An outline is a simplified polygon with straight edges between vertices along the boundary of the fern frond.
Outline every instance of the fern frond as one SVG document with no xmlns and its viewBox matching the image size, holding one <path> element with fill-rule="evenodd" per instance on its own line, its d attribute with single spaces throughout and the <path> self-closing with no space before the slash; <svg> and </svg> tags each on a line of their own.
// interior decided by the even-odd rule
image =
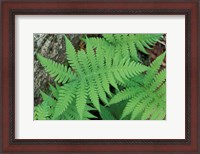
<svg viewBox="0 0 200 154">
<path fill-rule="evenodd" d="M 145 109 L 149 103 L 154 99 L 150 97 L 149 98 L 146 94 L 146 99 L 143 95 L 143 97 L 140 101 L 140 103 L 138 103 L 134 109 L 133 113 L 132 111 L 131 119 L 134 119 L 132 120 L 136 119 L 137 116 L 142 113 L 143 115 L 143 113 L 145 110 Z"/>
<path fill-rule="evenodd" d="M 164 97 L 164 99 L 166 99 L 165 96 L 166 97 L 165 93 L 166 95 L 166 81 L 158 88 L 160 89 L 156 91 L 158 96 L 162 98 Z"/>
<path fill-rule="evenodd" d="M 148 70 L 144 79 L 144 81 L 146 84 L 150 84 L 155 76 L 157 74 L 160 67 L 165 57 L 165 52 L 162 54 L 154 60 L 150 66 L 150 69 Z"/>
<path fill-rule="evenodd" d="M 108 95 L 111 96 L 110 86 L 109 83 L 108 78 L 105 76 L 107 75 L 101 74 L 99 78 L 101 81 L 103 88 Z"/>
<path fill-rule="evenodd" d="M 157 57 L 149 67 L 149 68 L 145 74 L 141 74 L 132 78 L 126 82 L 124 83 L 125 88 L 120 91 L 110 99 L 110 104 L 114 104 L 122 102 L 120 101 L 128 100 L 128 102 L 125 107 L 123 111 L 121 119 L 122 119 L 131 114 L 131 119 L 137 119 L 137 118 L 145 120 L 148 119 L 155 119 L 157 118 L 158 120 L 165 117 L 166 111 L 166 70 L 164 69 L 160 71 L 159 70 L 160 67 L 163 61 L 165 54 L 164 52 L 161 56 Z"/>
<path fill-rule="evenodd" d="M 51 60 L 46 58 L 39 54 L 37 54 L 37 57 L 40 62 L 45 69 L 50 75 L 50 76 L 55 78 L 55 81 L 59 83 L 63 83 L 63 84 L 67 82 L 69 80 L 71 80 L 76 77 L 75 76 L 71 69 L 69 68 L 68 68 L 62 64 L 57 63 Z"/>
<path fill-rule="evenodd" d="M 117 84 L 119 82 L 123 82 L 126 80 L 143 72 L 147 70 L 147 67 L 143 65 L 130 60 L 126 58 L 120 61 L 121 56 L 120 58 L 119 54 L 117 54 L 113 57 L 109 58 L 111 62 L 109 63 L 107 58 L 108 53 L 104 54 L 104 50 L 100 49 L 96 50 L 96 54 L 94 54 L 94 51 L 88 39 L 87 42 L 88 48 L 86 45 L 86 51 L 81 51 L 77 52 L 78 61 L 77 62 L 82 73 L 80 74 L 75 78 L 73 82 L 79 83 L 80 80 L 86 80 L 82 82 L 87 82 L 88 87 L 87 85 L 86 91 L 88 91 L 88 95 L 96 109 L 100 112 L 100 110 L 99 99 L 100 99 L 106 104 L 108 103 L 106 93 L 109 95 L 111 94 L 109 88 L 109 84 L 118 89 Z M 66 95 L 63 95 L 59 97 L 63 97 Z M 106 81 L 104 84 L 101 82 Z M 81 108 L 83 109 L 84 108 L 80 106 L 80 110 Z M 107 66 L 106 64 L 108 64 L 108 68 Z M 78 93 L 81 94 L 81 92 Z"/>
<path fill-rule="evenodd" d="M 165 116 L 166 115 L 165 110 L 161 109 L 163 108 L 159 108 L 155 111 L 157 112 L 154 112 L 150 118 L 150 120 L 162 120 Z"/>
<path fill-rule="evenodd" d="M 139 104 L 140 104 L 141 99 L 145 98 L 146 97 L 141 94 L 138 94 L 138 96 L 132 97 L 128 102 L 126 106 L 123 111 L 121 119 L 122 119 L 134 111 L 134 108 Z"/>
<path fill-rule="evenodd" d="M 128 88 L 127 88 L 119 92 L 111 98 L 110 103 L 109 101 L 109 105 L 115 104 L 120 102 L 124 100 L 126 100 L 135 96 L 139 93 L 142 92 L 141 89 L 138 89 L 138 91 L 135 90 L 135 87 L 130 87 Z"/>
<path fill-rule="evenodd" d="M 56 104 L 55 111 L 53 117 L 53 119 L 55 119 L 61 115 L 68 107 L 69 105 L 73 100 L 75 96 L 75 92 L 77 87 L 77 84 L 72 84 L 74 82 L 69 83 L 71 84 L 64 84 L 66 85 L 62 86 L 59 92 L 59 94 L 58 103 Z"/>
<path fill-rule="evenodd" d="M 162 34 L 135 34 L 134 37 L 135 38 L 133 38 L 137 48 L 141 51 L 146 54 L 148 54 L 144 47 L 149 48 L 147 49 L 151 49 L 150 45 L 152 46 L 161 38 Z"/>
<path fill-rule="evenodd" d="M 89 96 L 95 108 L 100 112 L 100 108 L 99 99 L 96 87 L 95 82 L 94 80 L 87 80 L 88 86 L 89 86 L 88 93 L 89 91 Z"/>
<path fill-rule="evenodd" d="M 53 85 L 49 84 L 50 87 L 49 90 L 52 91 L 53 96 L 57 99 L 58 99 L 59 92 L 57 91 L 59 91 L 57 87 L 55 88 Z"/>
<path fill-rule="evenodd" d="M 58 98 L 54 96 L 55 98 L 54 100 L 53 96 L 49 96 L 43 92 L 41 90 L 42 99 L 43 97 L 43 102 L 40 104 L 34 107 L 34 119 L 37 120 L 47 120 L 51 119 L 62 120 L 78 120 L 82 119 L 84 120 L 88 120 L 91 118 L 98 118 L 91 113 L 89 112 L 92 110 L 96 110 L 88 105 L 87 104 L 88 100 L 84 101 L 86 102 L 83 108 L 83 110 L 81 114 L 79 114 L 78 108 L 74 105 L 74 101 L 68 105 L 67 109 L 64 110 L 63 113 L 58 116 L 53 117 L 55 114 L 55 108 L 57 108 L 58 100 Z M 60 89 L 61 88 L 57 85 L 56 84 L 56 89 L 54 86 L 50 85 L 50 91 L 52 94 L 55 93 L 59 95 Z M 63 88 L 62 86 L 61 90 Z M 79 99 L 81 98 L 76 98 Z M 82 118 L 81 116 L 82 114 Z"/>
<path fill-rule="evenodd" d="M 50 119 L 51 112 L 49 111 L 51 110 L 49 105 L 48 104 L 48 103 L 43 102 L 43 103 L 38 105 L 34 107 L 34 120 L 46 120 Z"/>
<path fill-rule="evenodd" d="M 43 100 L 44 101 L 50 106 L 55 106 L 56 102 L 54 99 L 42 91 L 40 90 L 41 95 Z"/>
<path fill-rule="evenodd" d="M 130 44 L 132 43 L 128 44 L 128 45 L 130 52 L 130 57 L 132 57 L 135 61 L 139 61 L 140 62 L 141 61 L 138 56 L 136 47 L 135 43 Z"/>
<path fill-rule="evenodd" d="M 79 114 L 81 119 L 83 118 L 83 115 L 86 104 L 87 98 L 87 84 L 86 80 L 80 80 L 78 86 L 78 88 L 76 88 L 80 90 L 77 90 L 76 96 L 77 96 L 76 98 L 76 102 L 77 110 Z"/>
<path fill-rule="evenodd" d="M 67 59 L 70 64 L 71 67 L 75 70 L 76 70 L 77 75 L 78 74 L 82 74 L 82 72 L 79 64 L 77 60 L 78 59 L 77 54 L 74 47 L 68 38 L 64 35 L 64 37 L 66 45 L 66 51 Z"/>
<path fill-rule="evenodd" d="M 84 120 L 90 120 L 92 117 L 93 119 L 97 118 L 96 116 L 91 113 L 89 112 L 93 110 L 94 110 L 94 109 L 90 107 L 90 106 L 86 104 L 83 111 L 83 117 L 81 118 L 77 110 L 76 106 L 74 106 L 74 102 L 72 103 L 68 106 L 68 108 L 60 117 L 61 120 L 81 120 L 79 119 Z"/>
<path fill-rule="evenodd" d="M 149 119 L 154 112 L 156 111 L 157 107 L 157 103 L 150 103 L 150 105 L 148 106 L 146 106 L 146 108 L 141 118 L 143 120 Z"/>
<path fill-rule="evenodd" d="M 165 82 L 166 78 L 166 69 L 164 69 L 158 73 L 154 78 L 154 80 L 151 84 L 151 88 L 153 92 L 154 91 L 158 88 Z"/>
<path fill-rule="evenodd" d="M 139 61 L 141 61 L 139 60 L 137 52 L 138 50 L 144 53 L 144 54 L 148 54 L 148 53 L 145 48 L 151 49 L 151 46 L 154 46 L 155 43 L 162 38 L 162 34 L 103 34 L 104 38 L 113 45 L 114 51 L 118 51 L 117 52 L 122 54 L 122 56 L 127 56 L 127 55 L 131 56 L 134 60 Z"/>
<path fill-rule="evenodd" d="M 100 76 L 99 75 L 96 79 L 95 77 L 95 81 L 98 93 L 100 99 L 106 104 L 108 104 L 108 102 L 106 94 L 102 84 L 102 80 Z"/>
<path fill-rule="evenodd" d="M 76 106 L 74 106 L 74 102 L 70 104 L 69 105 L 67 109 L 67 111 L 66 109 L 60 117 L 61 120 L 73 120 L 80 119 L 78 112 L 77 114 Z"/>
</svg>

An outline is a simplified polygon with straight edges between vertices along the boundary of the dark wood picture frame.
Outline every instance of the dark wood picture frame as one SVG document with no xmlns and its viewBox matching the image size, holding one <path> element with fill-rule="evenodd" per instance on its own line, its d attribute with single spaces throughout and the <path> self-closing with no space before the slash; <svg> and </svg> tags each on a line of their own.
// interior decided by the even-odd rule
<svg viewBox="0 0 200 154">
<path fill-rule="evenodd" d="M 142 153 L 150 152 L 152 153 L 159 152 L 192 153 L 190 154 L 200 153 L 200 106 L 198 100 L 199 85 L 198 80 L 198 69 L 200 69 L 198 61 L 199 55 L 199 21 L 199 7 L 200 5 L 198 0 L 141 0 L 143 1 L 135 0 L 91 1 L 76 1 L 70 0 L 66 1 L 60 0 L 23 0 L 4 0 L 0 2 L 1 6 L 1 22 L 2 26 L 1 31 L 0 60 L 0 70 L 1 74 L 0 79 L 0 83 L 1 87 L 0 92 L 1 99 L 0 108 L 0 122 L 1 120 L 0 128 L 1 132 L 0 137 L 1 138 L 0 153 L 43 152 L 53 153 L 60 152 L 127 152 Z M 118 140 L 114 139 L 109 140 L 105 139 L 86 139 L 78 139 L 74 140 L 70 139 L 64 139 L 60 140 L 56 139 L 50 140 L 45 139 L 41 140 L 31 139 L 15 139 L 15 15 L 45 15 L 61 15 L 65 14 L 78 15 L 160 15 L 185 15 L 186 22 L 185 23 L 185 42 L 186 46 L 185 57 L 186 62 L 185 67 L 186 82 L 185 121 L 185 139 L 122 139 Z"/>
</svg>

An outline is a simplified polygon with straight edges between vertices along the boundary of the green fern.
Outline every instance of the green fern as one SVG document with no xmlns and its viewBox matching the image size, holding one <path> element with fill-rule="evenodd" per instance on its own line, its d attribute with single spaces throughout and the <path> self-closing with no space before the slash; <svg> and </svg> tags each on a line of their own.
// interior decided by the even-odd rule
<svg viewBox="0 0 200 154">
<path fill-rule="evenodd" d="M 51 109 L 48 103 L 44 102 L 42 102 L 42 103 L 34 107 L 34 120 L 49 120 L 51 115 Z"/>
<path fill-rule="evenodd" d="M 139 57 L 138 56 L 138 51 L 139 51 L 145 54 L 149 54 L 148 53 L 145 48 L 149 49 L 153 49 L 151 47 L 155 45 L 156 42 L 162 38 L 162 34 L 105 34 L 104 33 L 103 38 L 90 38 L 91 42 L 91 44 L 95 47 L 96 47 L 112 50 L 121 54 L 121 56 L 126 57 L 126 56 L 131 57 L 136 61 L 140 61 Z"/>
<path fill-rule="evenodd" d="M 50 96 L 46 94 L 42 91 L 40 91 L 41 95 L 43 99 L 43 102 L 40 104 L 34 107 L 34 119 L 37 120 L 48 120 L 53 118 L 53 113 L 54 115 L 55 108 L 58 102 L 59 94 L 60 87 L 57 84 L 56 89 L 54 86 L 50 85 L 50 89 L 51 95 Z M 80 117 L 76 108 L 72 103 L 71 105 L 69 105 L 68 109 L 64 111 L 64 113 L 60 116 L 55 119 L 57 120 L 79 120 L 80 118 Z M 89 112 L 96 109 L 91 107 L 87 104 L 83 110 L 83 120 L 88 120 L 92 118 L 98 118 Z"/>
<path fill-rule="evenodd" d="M 73 77 L 74 79 L 75 77 L 71 69 L 72 68 L 67 68 L 67 66 L 65 66 L 62 64 L 57 63 L 49 59 L 43 57 L 42 55 L 38 54 L 37 53 L 37 57 L 41 64 L 50 75 L 50 76 L 55 78 L 55 81 L 59 83 L 63 83 L 63 84 L 67 82 L 70 78 L 72 81 Z"/>
<path fill-rule="evenodd" d="M 125 84 L 125 89 L 119 92 L 110 100 L 110 104 L 115 104 L 125 100 L 129 100 L 128 101 L 123 111 L 121 118 L 122 119 L 129 115 L 131 115 L 131 119 L 136 119 L 140 115 L 140 119 L 144 120 L 147 119 L 153 119 L 151 120 L 157 119 L 157 120 L 166 118 L 165 117 L 166 111 L 166 70 L 164 69 L 160 71 L 159 70 L 165 56 L 165 52 L 156 59 L 157 60 L 154 60 L 145 74 L 141 74 L 140 76 L 134 77 L 129 81 Z"/>
<path fill-rule="evenodd" d="M 149 55 L 146 49 L 151 49 L 157 41 L 162 38 L 162 34 L 104 34 L 102 38 L 91 37 L 82 39 L 86 42 L 86 49 L 76 50 L 68 38 L 64 35 L 66 47 L 66 56 L 69 67 L 61 64 L 37 54 L 37 58 L 46 71 L 54 79 L 56 86 L 49 84 L 49 89 L 50 95 L 40 91 L 43 101 L 42 103 L 34 107 L 34 120 L 48 120 L 52 119 L 59 120 L 88 120 L 92 119 L 113 120 L 128 120 L 132 119 L 136 120 L 145 119 L 155 120 L 164 119 L 166 115 L 166 70 L 160 67 L 165 56 L 165 52 L 161 55 L 148 66 L 139 63 L 143 60 L 138 55 L 139 52 Z"/>
<path fill-rule="evenodd" d="M 91 113 L 89 112 L 94 110 L 95 110 L 95 109 L 87 104 L 87 106 L 86 104 L 83 112 L 83 117 L 81 118 L 77 110 L 76 105 L 75 107 L 73 103 L 71 103 L 68 107 L 68 109 L 64 111 L 64 113 L 56 119 L 61 120 L 81 120 L 79 119 L 86 120 L 94 119 L 98 118 Z"/>
<path fill-rule="evenodd" d="M 83 117 L 83 113 L 88 96 L 92 102 L 94 107 L 101 113 L 99 99 L 106 104 L 108 104 L 107 95 L 111 94 L 109 87 L 111 85 L 117 89 L 118 88 L 117 83 L 119 82 L 123 83 L 128 80 L 132 77 L 141 73 L 147 70 L 147 67 L 145 66 L 130 60 L 129 58 L 124 58 L 121 60 L 120 54 L 115 54 L 113 58 L 112 53 L 108 51 L 106 52 L 100 48 L 96 49 L 96 54 L 93 48 L 88 39 L 87 44 L 86 51 L 81 50 L 76 52 L 73 46 L 66 36 L 65 38 L 66 44 L 66 49 L 67 59 L 70 65 L 69 69 L 65 66 L 57 63 L 45 58 L 38 54 L 38 58 L 41 63 L 52 77 L 56 77 L 55 80 L 63 83 L 67 83 L 60 88 L 58 102 L 56 106 L 53 118 L 55 119 L 59 116 L 63 114 L 68 107 L 73 101 L 75 98 L 78 112 L 81 118 Z M 74 70 L 74 72 L 71 71 Z"/>
</svg>

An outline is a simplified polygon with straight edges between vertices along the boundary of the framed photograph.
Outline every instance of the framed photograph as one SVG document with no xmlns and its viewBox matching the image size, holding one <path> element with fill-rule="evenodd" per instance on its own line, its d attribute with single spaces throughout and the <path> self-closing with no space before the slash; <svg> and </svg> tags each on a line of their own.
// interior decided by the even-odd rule
<svg viewBox="0 0 200 154">
<path fill-rule="evenodd" d="M 115 153 L 119 152 L 150 153 L 160 152 L 167 153 L 200 153 L 199 136 L 200 132 L 198 128 L 200 123 L 199 116 L 200 109 L 198 99 L 199 39 L 199 0 L 168 0 L 164 1 L 156 0 L 143 1 L 131 0 L 124 1 L 120 0 L 112 1 L 70 1 L 38 0 L 22 1 L 6 0 L 0 2 L 2 11 L 1 48 L 0 57 L 2 62 L 0 66 L 2 77 L 0 81 L 1 87 L 1 135 L 1 153 L 19 153 L 24 152 L 31 153 L 90 152 L 106 152 Z"/>
</svg>

